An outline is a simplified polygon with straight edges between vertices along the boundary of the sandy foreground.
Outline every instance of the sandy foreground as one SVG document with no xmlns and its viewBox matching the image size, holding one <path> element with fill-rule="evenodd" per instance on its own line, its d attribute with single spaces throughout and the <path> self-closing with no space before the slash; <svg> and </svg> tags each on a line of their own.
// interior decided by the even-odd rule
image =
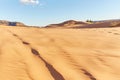
<svg viewBox="0 0 120 80">
<path fill-rule="evenodd" d="M 0 80 L 120 80 L 120 28 L 100 28 L 94 29 L 96 28 L 90 29 L 44 29 L 34 28 L 14 27 L 0 27 Z"/>
</svg>

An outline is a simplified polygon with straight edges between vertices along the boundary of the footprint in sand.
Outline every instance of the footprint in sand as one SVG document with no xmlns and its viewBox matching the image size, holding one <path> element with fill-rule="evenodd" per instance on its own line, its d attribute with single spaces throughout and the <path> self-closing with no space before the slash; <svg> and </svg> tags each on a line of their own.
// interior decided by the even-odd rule
<svg viewBox="0 0 120 80">
<path fill-rule="evenodd" d="M 109 32 L 107 33 L 111 33 L 113 32 Z"/>
<path fill-rule="evenodd" d="M 113 33 L 116 35 L 120 35 L 119 33 Z"/>
</svg>

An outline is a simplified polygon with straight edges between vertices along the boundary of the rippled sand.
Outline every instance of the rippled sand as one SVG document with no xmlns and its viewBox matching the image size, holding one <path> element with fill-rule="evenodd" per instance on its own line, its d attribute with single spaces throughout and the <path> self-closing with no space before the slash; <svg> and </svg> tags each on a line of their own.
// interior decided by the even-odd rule
<svg viewBox="0 0 120 80">
<path fill-rule="evenodd" d="M 0 27 L 0 80 L 120 80 L 120 28 L 106 28 L 80 29 L 43 29 L 35 28 L 15 27 Z"/>
</svg>

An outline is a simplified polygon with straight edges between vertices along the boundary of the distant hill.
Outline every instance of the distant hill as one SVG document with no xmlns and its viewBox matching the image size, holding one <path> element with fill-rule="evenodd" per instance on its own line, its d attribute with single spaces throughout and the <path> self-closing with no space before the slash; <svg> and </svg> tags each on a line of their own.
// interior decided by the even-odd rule
<svg viewBox="0 0 120 80">
<path fill-rule="evenodd" d="M 118 19 L 114 20 L 110 20 L 96 21 L 86 22 L 71 20 L 60 23 L 56 24 L 51 24 L 47 26 L 44 27 L 47 28 L 102 28 L 111 27 L 109 28 L 114 27 L 120 27 L 120 20 Z"/>
<path fill-rule="evenodd" d="M 87 21 L 85 22 L 81 21 L 71 20 L 65 21 L 61 23 L 56 24 L 52 24 L 42 27 L 41 28 L 105 28 L 108 27 L 106 28 L 110 27 L 108 28 L 115 27 L 120 27 L 120 19 L 114 19 L 112 20 L 108 20 L 94 21 L 89 21 L 91 22 Z M 36 27 L 40 28 L 41 27 L 37 26 L 30 26 L 23 24 L 25 23 L 19 22 L 13 22 L 5 20 L 0 20 L 0 25 L 8 26 L 12 26 L 25 27 Z"/>
<path fill-rule="evenodd" d="M 23 27 L 28 25 L 23 24 L 25 23 L 17 22 L 13 22 L 4 20 L 0 20 L 0 25 L 11 26 L 18 26 Z"/>
<path fill-rule="evenodd" d="M 51 24 L 47 26 L 44 27 L 46 28 L 74 28 L 78 26 L 84 26 L 90 23 L 85 22 L 72 20 L 69 20 L 64 22 L 56 24 Z"/>
</svg>

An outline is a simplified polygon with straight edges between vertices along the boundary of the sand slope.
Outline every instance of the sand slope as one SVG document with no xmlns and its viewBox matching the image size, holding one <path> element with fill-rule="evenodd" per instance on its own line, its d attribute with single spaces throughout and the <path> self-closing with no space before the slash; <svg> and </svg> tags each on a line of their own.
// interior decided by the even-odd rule
<svg viewBox="0 0 120 80">
<path fill-rule="evenodd" d="M 0 30 L 0 80 L 120 80 L 120 28 L 116 28 L 92 29 L 47 29 L 16 27 L 1 27 Z"/>
</svg>

